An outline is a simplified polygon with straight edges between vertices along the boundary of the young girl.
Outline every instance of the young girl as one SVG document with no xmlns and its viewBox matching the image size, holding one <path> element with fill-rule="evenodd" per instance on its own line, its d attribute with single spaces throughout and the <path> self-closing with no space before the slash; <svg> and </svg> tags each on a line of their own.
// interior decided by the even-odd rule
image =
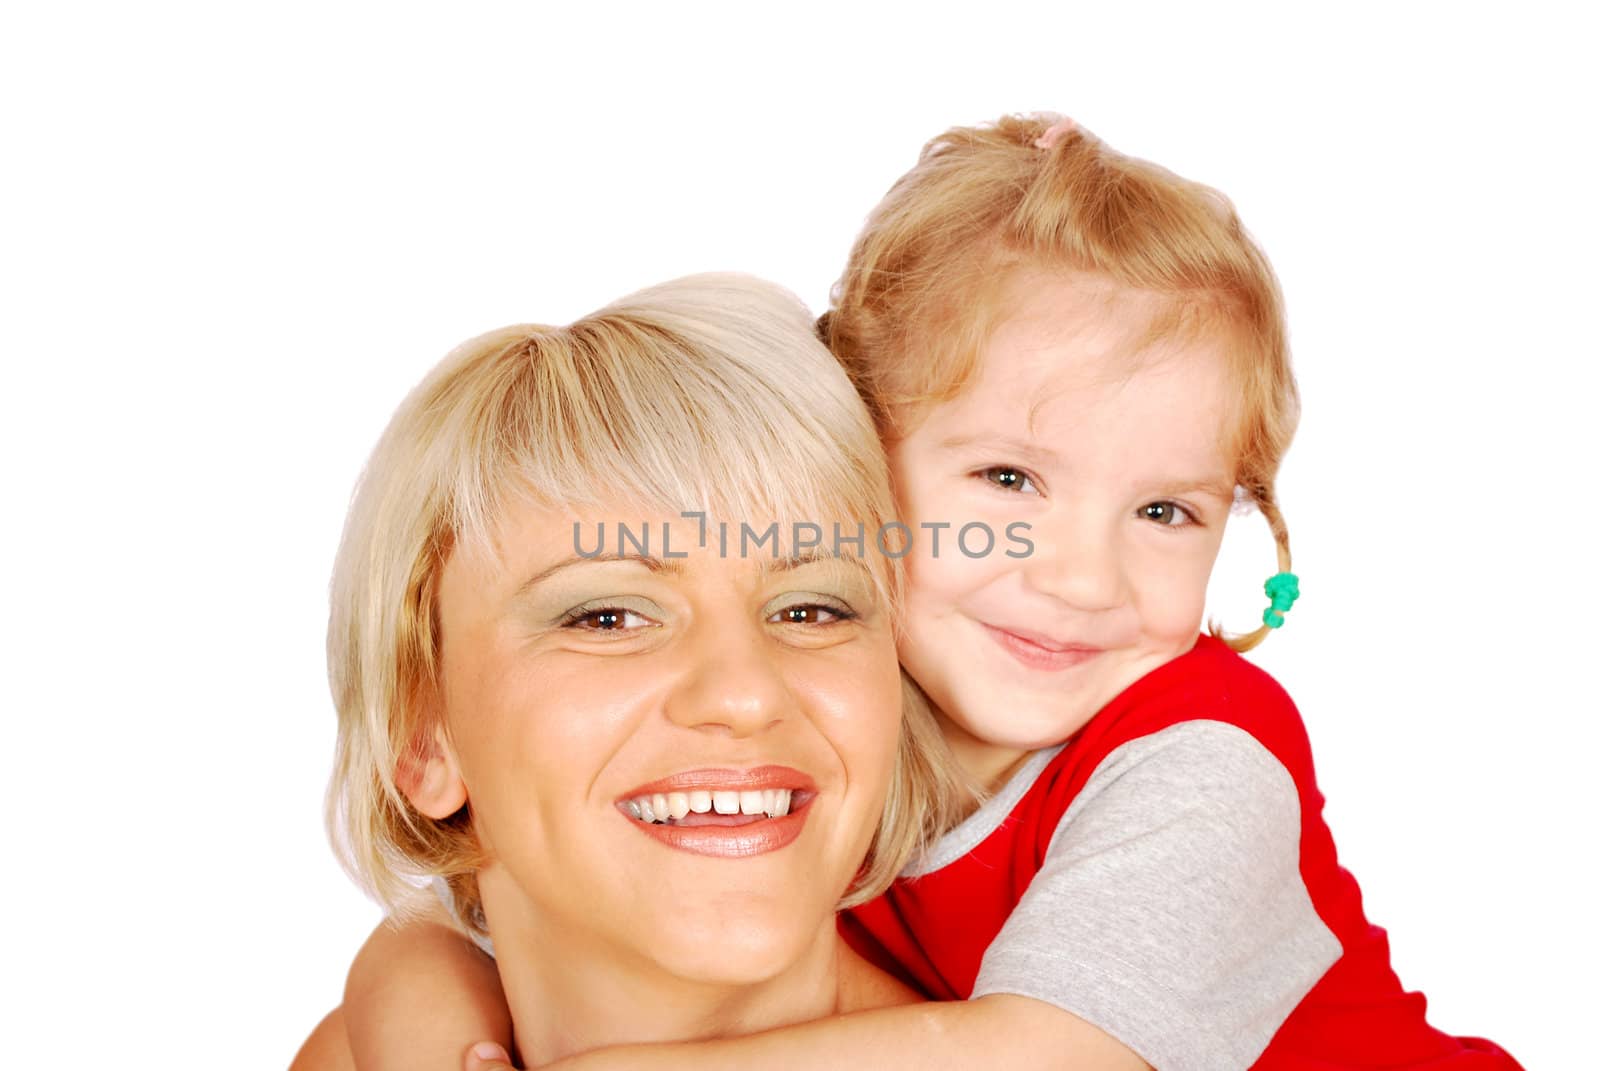
<svg viewBox="0 0 1600 1071">
<path fill-rule="evenodd" d="M 857 244 L 820 329 L 867 399 L 887 446 L 912 550 L 901 660 L 931 701 L 957 757 L 989 796 L 879 899 L 849 912 L 842 924 L 856 946 L 945 1003 L 877 1010 L 735 1040 L 595 1052 L 572 1062 L 600 1067 L 918 1066 L 1515 1068 L 1517 1063 L 1491 1042 L 1447 1037 L 1425 1023 L 1423 997 L 1404 991 L 1389 965 L 1385 933 L 1365 921 L 1355 880 L 1338 866 L 1300 717 L 1283 691 L 1237 655 L 1283 623 L 1298 593 L 1273 483 L 1299 414 L 1279 295 L 1269 266 L 1220 194 L 1113 151 L 1069 122 L 1030 116 L 940 135 L 877 208 Z M 353 969 L 346 1010 L 354 1035 L 370 1037 L 410 1009 L 454 1002 L 428 1029 L 451 1042 L 424 1054 L 396 1027 L 379 1059 L 437 1068 L 504 1021 L 491 985 L 476 993 L 429 979 L 479 970 L 466 943 L 417 926 L 375 935 Z M 1200 635 L 1206 586 L 1232 506 L 1241 499 L 1261 510 L 1279 548 L 1261 628 L 1242 636 Z M 984 532 L 1021 535 L 1026 547 L 985 545 Z"/>
</svg>

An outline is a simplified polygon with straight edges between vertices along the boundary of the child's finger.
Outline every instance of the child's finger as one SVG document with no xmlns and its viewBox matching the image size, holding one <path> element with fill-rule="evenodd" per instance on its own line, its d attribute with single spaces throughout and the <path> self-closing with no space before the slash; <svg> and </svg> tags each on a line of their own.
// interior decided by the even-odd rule
<svg viewBox="0 0 1600 1071">
<path fill-rule="evenodd" d="M 484 1041 L 471 1046 L 467 1051 L 464 1060 L 464 1071 L 516 1071 L 506 1050 L 496 1042 Z"/>
</svg>

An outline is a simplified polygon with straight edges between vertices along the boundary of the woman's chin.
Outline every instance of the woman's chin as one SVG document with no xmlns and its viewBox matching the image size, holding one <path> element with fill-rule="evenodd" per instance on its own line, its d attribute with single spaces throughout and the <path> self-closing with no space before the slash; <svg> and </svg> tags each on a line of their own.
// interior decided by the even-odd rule
<svg viewBox="0 0 1600 1071">
<path fill-rule="evenodd" d="M 704 899 L 690 908 L 663 912 L 647 912 L 636 920 L 646 925 L 634 931 L 641 952 L 672 976 L 701 984 L 739 986 L 760 984 L 801 963 L 808 951 L 824 940 L 831 949 L 835 925 L 830 904 L 798 902 L 796 897 L 761 893 L 729 893 Z"/>
</svg>

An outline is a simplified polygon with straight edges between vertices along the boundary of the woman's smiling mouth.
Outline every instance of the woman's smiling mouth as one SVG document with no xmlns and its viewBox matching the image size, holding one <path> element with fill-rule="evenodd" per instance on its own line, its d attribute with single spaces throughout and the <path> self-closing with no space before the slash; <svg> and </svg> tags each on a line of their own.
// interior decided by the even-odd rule
<svg viewBox="0 0 1600 1071">
<path fill-rule="evenodd" d="M 616 807 L 631 820 L 631 824 L 667 846 L 696 854 L 735 858 L 762 854 L 782 848 L 798 837 L 816 793 L 813 780 L 798 771 L 782 766 L 766 766 L 748 770 L 711 769 L 685 772 L 641 787 L 616 803 Z"/>
<path fill-rule="evenodd" d="M 682 825 L 730 825 L 743 823 L 724 819 L 780 817 L 788 814 L 791 806 L 793 789 L 733 790 L 709 790 L 697 789 L 689 792 L 680 791 L 643 795 L 623 801 L 623 805 L 632 817 L 648 823 L 670 823 Z"/>
</svg>

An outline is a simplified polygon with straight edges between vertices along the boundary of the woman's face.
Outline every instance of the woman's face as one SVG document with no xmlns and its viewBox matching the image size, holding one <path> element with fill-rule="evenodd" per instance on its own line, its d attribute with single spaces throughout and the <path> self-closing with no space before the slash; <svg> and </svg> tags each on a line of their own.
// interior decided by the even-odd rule
<svg viewBox="0 0 1600 1071">
<path fill-rule="evenodd" d="M 863 563 L 849 559 L 774 561 L 770 544 L 744 558 L 697 546 L 695 524 L 676 517 L 669 556 L 661 545 L 662 518 L 649 517 L 649 556 L 586 559 L 575 553 L 574 520 L 588 553 L 603 521 L 607 554 L 617 551 L 616 521 L 640 532 L 639 510 L 605 509 L 575 515 L 512 504 L 496 530 L 496 555 L 457 552 L 445 566 L 439 588 L 445 724 L 478 835 L 491 861 L 479 875 L 491 926 L 530 925 L 552 950 L 651 964 L 678 978 L 744 984 L 772 977 L 831 931 L 833 906 L 858 869 L 881 814 L 901 724 L 899 679 L 890 624 Z"/>
</svg>

